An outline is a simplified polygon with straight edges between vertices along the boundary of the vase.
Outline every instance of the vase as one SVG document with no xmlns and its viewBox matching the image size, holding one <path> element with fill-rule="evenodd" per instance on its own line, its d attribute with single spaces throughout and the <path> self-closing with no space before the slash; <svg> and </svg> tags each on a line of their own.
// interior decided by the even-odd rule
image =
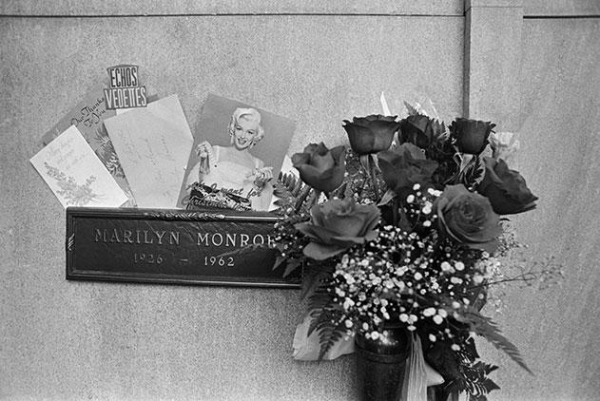
<svg viewBox="0 0 600 401">
<path fill-rule="evenodd" d="M 401 401 L 402 392 L 406 366 L 410 348 L 410 336 L 404 327 L 398 326 L 385 326 L 383 331 L 376 340 L 367 338 L 358 333 L 355 338 L 358 386 L 361 401 Z"/>
</svg>

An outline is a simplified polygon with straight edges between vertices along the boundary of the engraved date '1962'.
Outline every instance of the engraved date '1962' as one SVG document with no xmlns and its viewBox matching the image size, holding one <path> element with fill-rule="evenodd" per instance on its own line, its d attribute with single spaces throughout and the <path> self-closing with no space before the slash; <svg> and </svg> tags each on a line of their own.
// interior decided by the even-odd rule
<svg viewBox="0 0 600 401">
<path fill-rule="evenodd" d="M 235 260 L 233 256 L 204 256 L 198 263 L 203 266 L 220 267 L 235 267 Z M 134 264 L 146 264 L 159 265 L 165 263 L 165 258 L 162 254 L 158 253 L 142 253 L 134 252 Z M 180 260 L 186 264 L 192 264 L 188 259 Z"/>
</svg>

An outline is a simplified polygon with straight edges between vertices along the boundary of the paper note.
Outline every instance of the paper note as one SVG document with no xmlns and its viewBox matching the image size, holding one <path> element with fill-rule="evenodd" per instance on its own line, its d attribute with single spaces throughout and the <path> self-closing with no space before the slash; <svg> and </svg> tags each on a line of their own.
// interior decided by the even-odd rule
<svg viewBox="0 0 600 401">
<path fill-rule="evenodd" d="M 29 160 L 52 190 L 64 207 L 74 206 L 119 207 L 128 200 L 127 196 L 101 162 L 93 151 L 80 132 L 75 126 L 71 126 Z"/>
<path fill-rule="evenodd" d="M 156 208 L 175 208 L 193 141 L 192 135 L 177 96 L 174 95 L 149 104 L 145 109 L 133 109 L 106 120 L 105 125 L 129 183 L 132 192 L 139 207 Z"/>
</svg>

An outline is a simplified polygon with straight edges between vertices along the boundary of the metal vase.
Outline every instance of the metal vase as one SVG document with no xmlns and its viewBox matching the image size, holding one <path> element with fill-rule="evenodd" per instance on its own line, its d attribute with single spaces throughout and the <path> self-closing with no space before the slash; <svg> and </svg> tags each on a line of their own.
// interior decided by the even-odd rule
<svg viewBox="0 0 600 401">
<path fill-rule="evenodd" d="M 401 401 L 403 384 L 410 348 L 410 337 L 405 328 L 398 326 L 387 326 L 376 340 L 366 338 L 358 333 L 355 338 L 356 350 L 357 374 L 360 398 L 363 401 Z"/>
</svg>

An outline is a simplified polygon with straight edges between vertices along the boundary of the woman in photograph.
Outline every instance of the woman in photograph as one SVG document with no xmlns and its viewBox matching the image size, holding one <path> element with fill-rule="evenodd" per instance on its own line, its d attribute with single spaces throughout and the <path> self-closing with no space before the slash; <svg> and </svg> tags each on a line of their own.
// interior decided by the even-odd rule
<svg viewBox="0 0 600 401">
<path fill-rule="evenodd" d="M 228 132 L 230 136 L 230 146 L 212 146 L 206 141 L 199 144 L 196 149 L 199 160 L 194 170 L 198 172 L 198 181 L 202 184 L 221 191 L 226 194 L 234 195 L 230 198 L 238 197 L 248 199 L 253 210 L 268 210 L 272 193 L 272 187 L 269 182 L 273 177 L 272 167 L 266 167 L 262 160 L 252 155 L 250 151 L 265 135 L 264 130 L 261 125 L 261 115 L 255 108 L 237 108 L 234 112 L 229 123 Z M 190 178 L 188 185 L 193 183 L 196 179 Z"/>
</svg>

